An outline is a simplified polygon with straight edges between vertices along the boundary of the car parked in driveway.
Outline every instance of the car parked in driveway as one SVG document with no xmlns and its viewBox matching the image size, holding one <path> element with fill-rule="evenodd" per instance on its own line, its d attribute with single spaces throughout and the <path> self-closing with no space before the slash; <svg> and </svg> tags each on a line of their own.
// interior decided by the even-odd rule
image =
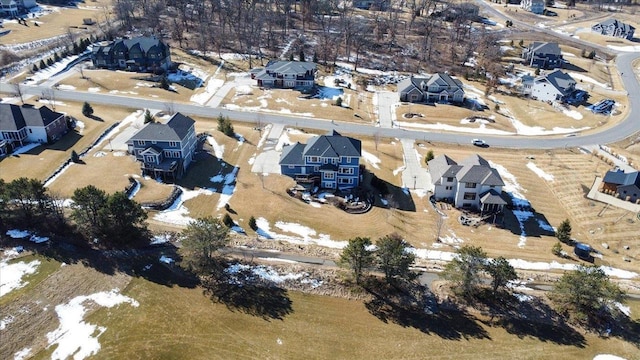
<svg viewBox="0 0 640 360">
<path fill-rule="evenodd" d="M 478 139 L 473 139 L 472 142 L 473 145 L 481 147 L 488 147 L 488 145 L 484 140 Z"/>
</svg>

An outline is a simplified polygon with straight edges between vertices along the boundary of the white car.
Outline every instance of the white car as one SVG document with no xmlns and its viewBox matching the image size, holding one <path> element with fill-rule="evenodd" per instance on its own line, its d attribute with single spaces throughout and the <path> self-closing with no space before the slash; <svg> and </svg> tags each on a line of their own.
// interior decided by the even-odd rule
<svg viewBox="0 0 640 360">
<path fill-rule="evenodd" d="M 478 139 L 473 139 L 472 142 L 473 145 L 483 147 L 489 146 L 488 145 L 484 140 Z"/>
</svg>

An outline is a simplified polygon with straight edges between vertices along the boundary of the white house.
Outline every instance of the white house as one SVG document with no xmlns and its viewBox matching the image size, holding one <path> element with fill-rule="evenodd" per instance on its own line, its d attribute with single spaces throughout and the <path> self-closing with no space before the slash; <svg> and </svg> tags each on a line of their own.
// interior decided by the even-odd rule
<svg viewBox="0 0 640 360">
<path fill-rule="evenodd" d="M 397 86 L 400 101 L 415 102 L 447 102 L 462 103 L 465 95 L 462 82 L 445 73 L 437 73 L 428 77 L 418 77 L 411 76 L 400 81 Z"/>
<path fill-rule="evenodd" d="M 429 170 L 434 187 L 434 196 L 436 200 L 446 200 L 452 202 L 456 208 L 464 208 L 475 209 L 485 213 L 501 211 L 506 203 L 501 196 L 502 189 L 504 183 L 499 174 L 486 160 L 478 155 L 473 155 L 457 163 L 446 155 L 439 155 L 428 162 Z"/>
<path fill-rule="evenodd" d="M 521 4 L 521 8 L 525 9 L 526 10 L 535 14 L 544 14 L 545 4 L 544 0 L 522 0 L 520 4 Z"/>
<path fill-rule="evenodd" d="M 531 88 L 531 97 L 538 100 L 548 102 L 563 101 L 575 91 L 576 81 L 569 75 L 560 70 L 556 70 L 548 74 L 540 76 L 535 79 Z"/>
</svg>

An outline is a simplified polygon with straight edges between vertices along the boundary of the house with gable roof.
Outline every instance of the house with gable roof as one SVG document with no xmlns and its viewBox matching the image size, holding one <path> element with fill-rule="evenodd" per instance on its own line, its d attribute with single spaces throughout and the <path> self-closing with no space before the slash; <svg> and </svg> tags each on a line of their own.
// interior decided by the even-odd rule
<svg viewBox="0 0 640 360">
<path fill-rule="evenodd" d="M 544 13 L 545 5 L 545 1 L 543 0 L 522 0 L 520 3 L 521 8 L 525 9 L 527 11 L 531 12 L 535 14 L 542 14 Z"/>
<path fill-rule="evenodd" d="M 361 141 L 350 137 L 343 136 L 335 130 L 326 135 L 312 137 L 306 144 L 298 143 L 287 145 L 283 148 L 279 163 L 282 174 L 294 178 L 298 183 L 318 185 L 322 188 L 346 190 L 357 187 L 360 182 L 360 169 Z"/>
<path fill-rule="evenodd" d="M 557 43 L 545 42 L 532 42 L 527 48 L 523 49 L 522 57 L 528 66 L 543 69 L 549 69 L 562 68 L 564 62 L 560 47 Z"/>
<path fill-rule="evenodd" d="M 640 203 L 640 172 L 637 171 L 625 173 L 622 169 L 608 171 L 605 175 L 602 181 L 604 191 L 611 192 L 621 199 L 627 201 L 634 203 Z"/>
<path fill-rule="evenodd" d="M 169 45 L 164 43 L 161 39 L 154 37 L 138 37 L 129 39 L 119 39 L 112 42 L 107 42 L 96 45 L 92 48 L 91 58 L 94 66 L 98 68 L 123 69 L 134 71 L 158 72 L 168 70 L 172 65 Z"/>
<path fill-rule="evenodd" d="M 434 198 L 439 201 L 443 200 L 450 201 L 457 208 L 474 209 L 484 213 L 501 212 L 506 204 L 501 195 L 504 183 L 497 170 L 491 167 L 488 161 L 476 154 L 469 157 L 458 163 L 446 155 L 440 155 L 429 161 L 428 166 L 434 188 Z"/>
<path fill-rule="evenodd" d="M 632 40 L 634 36 L 635 29 L 636 28 L 628 24 L 622 22 L 616 19 L 608 19 L 592 26 L 592 31 L 602 35 L 617 37 Z"/>
<path fill-rule="evenodd" d="M 418 77 L 411 76 L 400 81 L 397 86 L 400 101 L 413 102 L 447 102 L 462 103 L 464 100 L 464 92 L 462 82 L 445 73 L 437 73 L 429 77 Z"/>
<path fill-rule="evenodd" d="M 257 80 L 257 85 L 261 87 L 284 88 L 313 87 L 317 70 L 316 64 L 312 62 L 271 60 L 265 68 L 257 68 L 251 70 L 251 78 Z"/>
<path fill-rule="evenodd" d="M 556 70 L 552 72 L 535 78 L 531 87 L 531 97 L 538 100 L 548 102 L 567 102 L 576 91 L 576 82 L 570 75 L 559 70 Z"/>
<path fill-rule="evenodd" d="M 173 180 L 181 178 L 185 173 L 193 159 L 197 144 L 197 140 L 195 132 L 195 121 L 189 117 L 176 112 L 166 123 L 148 123 L 131 137 L 126 143 L 128 147 L 128 152 L 135 156 L 136 160 L 141 161 L 142 174 L 165 180 Z"/>
<path fill-rule="evenodd" d="M 39 108 L 29 105 L 18 106 L 17 104 L 0 104 L 0 141 L 4 142 L 3 148 L 5 153 L 17 147 L 29 143 L 51 143 L 62 137 L 68 130 L 68 128 L 64 114 L 52 110 L 45 106 Z"/>
</svg>

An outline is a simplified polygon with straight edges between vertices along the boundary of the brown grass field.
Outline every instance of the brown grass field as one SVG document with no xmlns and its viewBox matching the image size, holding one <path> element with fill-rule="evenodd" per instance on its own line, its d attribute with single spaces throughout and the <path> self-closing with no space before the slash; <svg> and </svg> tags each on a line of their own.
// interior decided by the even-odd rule
<svg viewBox="0 0 640 360">
<path fill-rule="evenodd" d="M 633 359 L 639 349 L 617 338 L 603 338 L 590 333 L 579 333 L 570 340 L 552 329 L 529 324 L 525 328 L 493 326 L 485 316 L 444 311 L 432 319 L 427 317 L 411 326 L 401 326 L 391 321 L 385 322 L 372 315 L 362 301 L 285 291 L 283 295 L 290 303 L 291 308 L 280 319 L 250 315 L 236 308 L 213 302 L 203 294 L 202 289 L 168 285 L 144 279 L 151 273 L 135 278 L 119 273 L 110 276 L 79 264 L 71 264 L 61 267 L 59 262 L 38 257 L 43 263 L 39 272 L 26 279 L 30 284 L 0 299 L 4 313 L 15 317 L 3 332 L 10 335 L 0 345 L 0 358 L 11 358 L 19 350 L 30 346 L 32 359 L 50 358 L 55 347 L 47 348 L 46 334 L 59 326 L 54 306 L 66 303 L 76 296 L 119 288 L 123 294 L 139 302 L 138 308 L 126 304 L 108 308 L 90 306 L 84 319 L 86 323 L 105 327 L 106 331 L 98 338 L 100 349 L 93 358 L 102 359 L 160 358 L 183 359 L 288 359 L 365 358 L 388 359 L 424 358 L 487 359 L 556 359 L 561 352 L 563 359 L 590 359 L 599 354 L 607 353 Z M 150 271 L 159 276 L 171 277 L 171 271 L 156 262 Z M 629 301 L 633 317 L 637 321 L 640 308 L 640 301 Z M 29 256 L 22 259 L 28 261 L 34 258 Z"/>
<path fill-rule="evenodd" d="M 85 37 L 92 33 L 97 33 L 99 30 L 98 25 L 85 26 L 83 23 L 83 18 L 91 18 L 95 21 L 102 22 L 105 18 L 105 9 L 111 6 L 112 0 L 92 0 L 81 4 L 75 8 L 67 7 L 45 6 L 53 12 L 35 19 L 31 18 L 27 20 L 28 26 L 21 25 L 16 22 L 4 22 L 4 30 L 11 30 L 11 32 L 1 38 L 3 44 L 20 44 L 43 39 L 44 37 L 49 38 L 67 34 L 70 32 L 76 35 L 82 35 Z M 73 26 L 80 27 L 86 27 L 87 29 L 72 28 Z M 37 21 L 38 27 L 34 26 Z"/>
</svg>

